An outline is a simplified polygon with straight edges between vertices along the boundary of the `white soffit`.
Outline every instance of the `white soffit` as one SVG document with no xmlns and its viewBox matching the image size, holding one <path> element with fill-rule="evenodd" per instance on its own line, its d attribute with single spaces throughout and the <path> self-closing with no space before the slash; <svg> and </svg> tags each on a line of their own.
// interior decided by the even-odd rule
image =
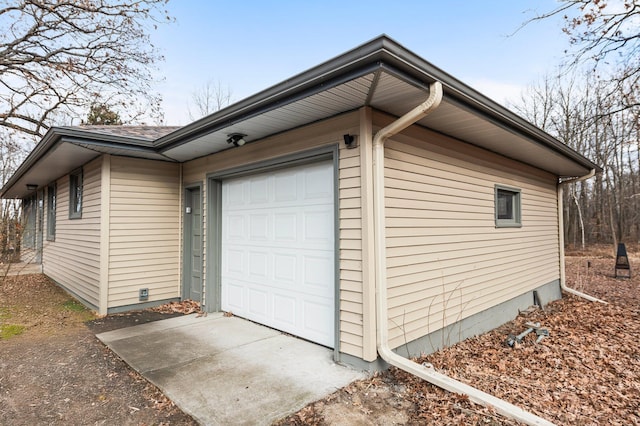
<svg viewBox="0 0 640 426">
<path fill-rule="evenodd" d="M 371 97 L 370 104 L 373 108 L 388 112 L 397 111 L 403 112 L 393 114 L 398 116 L 402 115 L 426 100 L 428 93 L 426 89 L 415 86 L 386 72 L 381 72 L 374 92 Z"/>
<path fill-rule="evenodd" d="M 92 150 L 69 143 L 64 142 L 55 146 L 46 154 L 18 180 L 4 196 L 4 198 L 21 198 L 30 194 L 25 185 L 35 184 L 40 188 L 68 173 L 78 167 L 78 164 L 85 164 L 100 154 Z"/>
<path fill-rule="evenodd" d="M 433 113 L 418 122 L 420 125 L 499 154 L 553 173 L 559 176 L 578 176 L 585 174 L 585 169 L 563 155 L 546 147 L 539 143 L 518 134 L 500 125 L 483 118 L 449 102 L 445 101 Z"/>
<path fill-rule="evenodd" d="M 467 109 L 457 105 L 445 97 L 440 106 L 429 115 L 417 123 L 422 126 L 499 154 L 534 166 L 561 176 L 578 176 L 584 174 L 585 169 L 561 154 L 553 151 L 498 124 L 471 112 Z M 427 94 L 424 90 L 408 83 L 388 73 L 383 73 L 379 79 L 377 89 L 370 102 L 373 107 L 399 117 L 426 100 Z"/>
<path fill-rule="evenodd" d="M 426 100 L 427 94 L 426 83 L 421 87 L 384 70 L 376 73 L 370 73 L 332 87 L 291 102 L 245 119 L 239 119 L 227 125 L 222 124 L 216 130 L 164 151 L 164 156 L 182 162 L 231 148 L 226 141 L 228 133 L 246 133 L 248 142 L 260 139 L 369 105 L 376 109 L 399 117 Z M 561 176 L 576 176 L 584 174 L 585 169 L 573 161 L 541 144 L 512 131 L 502 125 L 461 106 L 447 96 L 445 90 L 445 97 L 440 106 L 431 114 L 417 123 L 422 126 L 521 162 L 526 163 Z"/>
<path fill-rule="evenodd" d="M 349 111 L 357 109 L 365 104 L 375 75 L 371 73 L 320 92 L 303 98 L 219 129 L 163 152 L 165 156 L 180 161 L 186 161 L 227 149 L 231 147 L 226 141 L 228 133 L 239 133 L 246 134 L 248 142 L 257 140 Z"/>
</svg>

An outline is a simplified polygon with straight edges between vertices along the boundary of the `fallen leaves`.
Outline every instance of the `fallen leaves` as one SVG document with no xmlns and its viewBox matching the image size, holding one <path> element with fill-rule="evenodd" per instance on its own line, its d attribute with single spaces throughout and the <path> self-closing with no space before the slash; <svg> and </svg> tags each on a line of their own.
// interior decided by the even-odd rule
<svg viewBox="0 0 640 426">
<path fill-rule="evenodd" d="M 640 258 L 631 256 L 629 258 L 632 269 L 632 279 L 615 278 L 614 265 L 615 267 L 615 256 L 593 258 L 585 255 L 573 257 L 568 257 L 566 261 L 567 273 L 567 286 L 609 302 L 624 306 L 640 306 L 640 295 L 638 274 L 640 270 L 634 271 L 635 266 L 640 267 Z"/>
<path fill-rule="evenodd" d="M 200 303 L 189 299 L 185 299 L 187 300 L 170 302 L 150 309 L 155 312 L 171 314 L 172 313 L 179 313 L 183 314 L 200 313 L 201 311 Z"/>
<path fill-rule="evenodd" d="M 634 276 L 630 279 L 615 279 L 613 268 L 616 259 L 603 250 L 594 257 L 586 253 L 566 258 L 568 286 L 611 302 L 607 305 L 591 302 L 569 295 L 546 306 L 544 310 L 528 309 L 508 323 L 486 334 L 472 338 L 416 360 L 432 364 L 437 370 L 558 424 L 601 425 L 640 425 L 640 277 Z M 519 423 L 501 416 L 490 409 L 473 404 L 465 397 L 447 392 L 399 369 L 391 368 L 385 372 L 352 384 L 285 420 L 280 424 L 332 424 L 337 417 L 327 417 L 341 411 L 345 416 L 353 409 L 370 412 L 373 422 L 357 420 L 354 424 L 376 424 L 375 419 L 391 417 L 393 411 L 405 413 L 405 420 L 396 423 L 446 425 L 515 425 Z M 536 344 L 537 336 L 534 331 L 512 348 L 504 343 L 509 334 L 518 335 L 528 328 L 527 323 L 539 323 L 551 334 Z M 630 257 L 632 267 L 640 264 L 640 259 Z"/>
<path fill-rule="evenodd" d="M 528 315 L 519 317 L 504 326 L 482 336 L 468 340 L 423 358 L 438 369 L 485 391 L 505 399 L 552 421 L 564 424 L 577 422 L 583 424 L 622 422 L 632 424 L 640 422 L 638 412 L 640 369 L 640 346 L 635 336 L 640 336 L 640 312 L 635 309 L 612 304 L 606 305 L 591 302 L 565 295 L 564 299 L 551 303 L 546 311 L 538 310 Z M 507 333 L 516 333 L 524 329 L 528 321 L 540 322 L 550 329 L 552 335 L 539 343 L 512 349 L 499 344 Z"/>
<path fill-rule="evenodd" d="M 559 424 L 640 424 L 640 342 L 640 313 L 636 301 L 638 297 L 638 280 L 614 280 L 613 275 L 613 258 L 590 259 L 589 280 L 582 279 L 583 290 L 613 303 L 607 305 L 588 301 L 569 295 L 547 306 L 545 310 L 528 311 L 498 329 L 427 356 L 417 361 L 432 363 L 438 370 Z M 507 335 L 521 333 L 531 322 L 538 322 L 549 329 L 551 335 L 536 345 L 534 332 L 518 347 L 510 348 L 501 343 Z M 586 259 L 568 258 L 567 276 L 577 276 L 579 267 L 586 264 Z M 424 384 L 411 379 L 412 390 L 423 389 Z"/>
<path fill-rule="evenodd" d="M 614 279 L 614 254 L 593 256 L 588 253 L 567 257 L 567 285 L 607 301 L 608 305 L 590 302 L 568 295 L 543 309 L 529 309 L 502 327 L 417 360 L 430 363 L 438 370 L 558 424 L 600 424 L 623 425 L 640 423 L 640 276 L 635 273 L 631 279 Z M 467 398 L 444 391 L 400 370 L 392 368 L 366 380 L 355 382 L 284 420 L 280 424 L 423 424 L 446 425 L 513 425 L 517 423 L 470 402 Z M 60 328 L 73 312 L 41 309 L 34 301 L 48 301 L 60 294 L 66 296 L 42 276 L 22 276 L 18 281 L 8 277 L 0 286 L 0 295 L 9 307 L 21 295 L 29 295 L 22 311 L 4 310 L 4 316 L 28 312 L 34 324 L 42 322 Z M 156 409 L 170 414 L 178 411 L 160 391 L 141 381 L 138 376 L 107 370 L 108 384 L 115 389 L 144 386 L 145 399 Z M 511 348 L 503 343 L 509 334 L 517 335 L 526 329 L 526 322 L 539 322 L 551 335 L 535 345 L 536 335 L 530 332 L 517 347 Z M 200 305 L 192 301 L 170 303 L 153 309 L 157 312 L 186 314 L 200 312 Z M 33 363 L 40 374 L 43 366 L 65 365 L 55 360 L 43 359 L 42 345 L 37 345 L 23 361 Z M 119 403 L 120 411 L 129 414 L 133 407 L 146 411 L 143 405 L 126 400 Z M 89 363 L 94 357 L 79 354 L 73 357 L 74 362 Z M 75 365 L 68 371 L 77 373 L 91 370 Z M 640 264 L 640 259 L 630 256 L 632 267 Z M 93 390 L 96 378 L 87 381 Z M 162 424 L 164 417 L 158 417 L 155 424 Z M 39 329 L 50 330 L 43 325 L 36 325 Z M 51 410 L 42 409 L 42 417 Z M 25 405 L 30 403 L 25 392 Z M 65 381 L 70 373 L 64 373 Z"/>
</svg>

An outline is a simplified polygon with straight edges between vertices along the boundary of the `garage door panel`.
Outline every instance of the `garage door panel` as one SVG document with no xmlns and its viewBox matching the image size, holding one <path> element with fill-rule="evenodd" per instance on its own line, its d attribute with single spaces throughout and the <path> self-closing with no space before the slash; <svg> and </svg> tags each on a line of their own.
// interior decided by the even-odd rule
<svg viewBox="0 0 640 426">
<path fill-rule="evenodd" d="M 267 204 L 269 201 L 269 180 L 268 176 L 257 176 L 249 179 L 248 186 L 249 197 L 248 201 L 251 206 L 256 205 Z"/>
<path fill-rule="evenodd" d="M 318 168 L 306 170 L 305 175 L 304 200 L 321 200 L 332 201 L 333 195 L 333 169 L 331 168 L 326 169 Z"/>
<path fill-rule="evenodd" d="M 274 213 L 274 232 L 273 236 L 274 242 L 281 242 L 289 245 L 293 242 L 298 242 L 298 228 L 297 224 L 298 220 L 298 214 L 281 212 L 279 213 Z"/>
<path fill-rule="evenodd" d="M 333 242 L 333 233 L 332 231 L 334 226 L 333 215 L 333 211 L 323 210 L 321 211 L 316 210 L 304 212 L 304 235 L 302 241 L 299 242 L 306 245 L 318 242 L 322 244 L 330 242 Z"/>
<path fill-rule="evenodd" d="M 328 301 L 316 300 L 318 301 L 306 300 L 303 305 L 305 312 L 305 324 L 306 328 L 320 334 L 324 332 L 324 324 L 328 321 L 330 322 L 334 314 L 333 306 L 329 306 Z"/>
<path fill-rule="evenodd" d="M 252 251 L 248 251 L 248 274 L 251 279 L 267 279 L 269 276 L 269 260 L 270 254 L 266 252 Z"/>
<path fill-rule="evenodd" d="M 299 275 L 298 268 L 299 263 L 298 256 L 288 253 L 279 253 L 277 252 L 273 254 L 274 260 L 274 275 L 273 277 L 276 282 L 279 282 L 288 287 L 295 284 L 298 280 Z"/>
<path fill-rule="evenodd" d="M 227 206 L 231 209 L 234 208 L 242 207 L 245 205 L 245 201 L 244 188 L 245 184 L 241 181 L 233 181 L 226 183 L 227 191 L 225 192 L 224 203 Z"/>
<path fill-rule="evenodd" d="M 244 264 L 244 251 L 236 249 L 229 249 L 224 257 L 223 262 L 223 266 L 224 270 L 228 275 L 232 274 L 236 274 L 240 276 L 244 273 L 245 269 Z"/>
<path fill-rule="evenodd" d="M 334 261 L 333 257 L 333 253 L 326 253 L 324 256 L 312 255 L 303 256 L 304 274 L 304 285 L 309 288 L 319 288 L 323 295 L 328 293 L 328 287 L 334 288 L 332 284 L 334 279 L 333 275 L 333 269 L 332 265 Z"/>
<path fill-rule="evenodd" d="M 271 219 L 267 213 L 254 213 L 249 216 L 249 227 L 248 240 L 253 241 L 267 241 L 269 238 L 269 231 L 271 227 L 269 223 Z"/>
<path fill-rule="evenodd" d="M 257 288 L 247 288 L 248 298 L 248 311 L 254 318 L 259 319 L 268 319 L 268 315 L 269 309 L 268 305 L 269 299 L 269 293 L 265 290 Z"/>
<path fill-rule="evenodd" d="M 334 232 L 333 163 L 323 163 L 281 170 L 222 182 L 222 308 L 247 318 L 328 346 L 333 346 L 335 317 Z"/>
<path fill-rule="evenodd" d="M 276 203 L 295 203 L 298 198 L 298 183 L 295 175 L 295 171 L 289 171 L 291 172 L 284 171 L 274 177 L 274 197 L 273 201 Z"/>
<path fill-rule="evenodd" d="M 304 314 L 302 316 L 305 323 L 304 326 L 306 333 L 306 338 L 313 341 L 321 341 L 325 337 L 327 332 L 325 328 L 325 324 L 329 323 L 333 324 L 334 308 L 326 303 L 318 303 L 306 300 L 303 305 Z"/>
<path fill-rule="evenodd" d="M 225 290 L 227 310 L 232 311 L 230 312 L 245 310 L 245 296 L 244 298 L 245 287 L 228 282 Z"/>
<path fill-rule="evenodd" d="M 301 249 L 298 253 L 293 254 L 289 251 L 285 251 L 273 246 L 269 252 L 257 250 L 253 247 L 247 250 L 236 249 L 228 251 L 229 255 L 223 262 L 223 270 L 226 276 L 248 281 L 256 281 L 261 279 L 270 280 L 272 287 L 290 289 L 294 284 L 305 292 L 317 293 L 325 295 L 334 287 L 333 262 L 333 252 L 327 251 L 321 254 L 317 251 Z M 247 259 L 246 266 L 244 260 Z"/>
<path fill-rule="evenodd" d="M 277 326 L 291 328 L 295 328 L 296 322 L 297 310 L 296 308 L 298 304 L 297 299 L 290 295 L 274 293 L 273 297 L 274 303 L 274 326 Z"/>
<path fill-rule="evenodd" d="M 245 223 L 245 217 L 241 215 L 235 214 L 230 214 L 225 218 L 227 224 L 225 228 L 225 238 L 229 241 L 242 241 L 246 240 Z"/>
</svg>

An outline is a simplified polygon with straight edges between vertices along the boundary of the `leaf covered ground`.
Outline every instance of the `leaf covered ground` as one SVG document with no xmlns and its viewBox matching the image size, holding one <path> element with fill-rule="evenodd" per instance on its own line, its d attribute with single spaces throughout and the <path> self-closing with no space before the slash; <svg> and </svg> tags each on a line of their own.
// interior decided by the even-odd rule
<svg viewBox="0 0 640 426">
<path fill-rule="evenodd" d="M 604 305 L 566 296 L 541 310 L 529 310 L 496 330 L 460 343 L 418 360 L 431 363 L 440 371 L 521 407 L 557 424 L 604 425 L 640 425 L 640 279 L 634 274 L 631 279 L 615 279 L 613 268 L 615 259 L 610 248 L 572 253 L 567 258 L 567 285 L 611 302 Z M 24 425 L 43 424 L 193 425 L 194 421 L 171 403 L 162 393 L 133 371 L 95 338 L 95 333 L 196 311 L 200 308 L 192 302 L 165 305 L 161 308 L 99 318 L 80 306 L 41 274 L 4 278 L 0 283 L 0 324 L 18 332 L 0 340 L 0 424 Z M 512 425 L 516 423 L 459 395 L 451 394 L 392 367 L 368 379 L 356 382 L 280 421 L 284 425 L 396 425 Z M 527 336 L 523 342 L 512 349 L 504 343 L 508 335 L 521 333 L 532 320 L 551 331 L 549 337 L 536 344 L 534 335 Z M 640 265 L 640 259 L 630 252 L 631 266 Z"/>
<path fill-rule="evenodd" d="M 604 305 L 567 295 L 542 309 L 524 312 L 512 321 L 486 334 L 472 338 L 417 360 L 431 363 L 437 370 L 523 408 L 556 424 L 603 425 L 640 425 L 640 279 L 634 275 L 629 279 L 614 279 L 615 256 L 606 249 L 588 252 L 575 252 L 567 258 L 567 284 L 611 303 Z M 509 425 L 518 423 L 481 406 L 469 402 L 467 398 L 444 391 L 398 369 L 391 370 L 352 384 L 282 420 L 280 424 L 359 424 Z M 517 335 L 527 328 L 526 322 L 538 322 L 549 330 L 550 336 L 535 344 L 536 334 L 529 334 L 522 343 L 512 348 L 504 343 L 509 334 Z M 629 253 L 632 265 L 640 265 L 640 259 Z"/>
</svg>

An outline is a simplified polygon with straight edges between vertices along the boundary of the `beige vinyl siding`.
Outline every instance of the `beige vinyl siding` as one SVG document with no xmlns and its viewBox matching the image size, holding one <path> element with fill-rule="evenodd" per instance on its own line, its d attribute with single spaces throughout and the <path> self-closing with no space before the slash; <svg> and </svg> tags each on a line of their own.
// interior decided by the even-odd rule
<svg viewBox="0 0 640 426">
<path fill-rule="evenodd" d="M 109 222 L 108 307 L 111 308 L 139 303 L 138 292 L 140 288 L 149 288 L 149 302 L 180 297 L 180 264 L 181 260 L 180 245 L 180 166 L 174 163 L 118 157 L 111 157 Z"/>
<path fill-rule="evenodd" d="M 340 148 L 339 159 L 339 176 L 340 182 L 338 190 L 339 203 L 340 249 L 340 351 L 362 358 L 363 332 L 361 248 L 359 170 L 360 164 L 357 150 L 348 150 L 344 147 L 343 138 L 344 133 L 359 134 L 359 113 L 356 111 L 345 114 L 237 148 L 231 148 L 222 152 L 183 163 L 183 181 L 185 186 L 197 183 L 203 183 L 203 215 L 207 215 L 207 175 L 251 164 L 311 150 L 316 148 L 338 144 Z M 205 251 L 205 272 L 202 279 L 206 279 L 206 258 L 209 254 Z M 205 216 L 204 238 L 207 239 L 206 220 Z"/>
<path fill-rule="evenodd" d="M 340 351 L 363 359 L 364 336 L 363 327 L 363 279 L 362 256 L 362 224 L 360 162 L 359 149 L 346 149 L 342 143 L 339 153 L 339 197 L 340 263 Z"/>
<path fill-rule="evenodd" d="M 43 272 L 58 283 L 97 308 L 99 304 L 100 242 L 100 205 L 101 179 L 101 157 L 83 166 L 83 186 L 82 217 L 78 219 L 69 219 L 69 174 L 57 181 L 56 231 L 55 236 L 55 241 L 48 241 L 44 238 L 43 259 Z M 46 217 L 44 233 L 46 232 Z"/>
<path fill-rule="evenodd" d="M 400 136 L 387 143 L 385 153 L 386 246 L 390 344 L 394 347 L 423 336 L 559 278 L 559 264 L 556 180 L 554 176 L 468 145 L 426 131 L 413 129 L 412 138 Z M 494 189 L 497 184 L 521 189 L 522 228 L 495 228 Z"/>
<path fill-rule="evenodd" d="M 183 163 L 183 181 L 186 186 L 192 183 L 205 181 L 207 174 L 213 173 L 248 165 L 252 163 L 258 163 L 324 146 L 335 144 L 342 140 L 343 134 L 349 131 L 358 132 L 358 116 L 355 112 L 341 115 L 334 118 L 297 129 L 236 148 L 232 147 L 221 152 Z"/>
</svg>

